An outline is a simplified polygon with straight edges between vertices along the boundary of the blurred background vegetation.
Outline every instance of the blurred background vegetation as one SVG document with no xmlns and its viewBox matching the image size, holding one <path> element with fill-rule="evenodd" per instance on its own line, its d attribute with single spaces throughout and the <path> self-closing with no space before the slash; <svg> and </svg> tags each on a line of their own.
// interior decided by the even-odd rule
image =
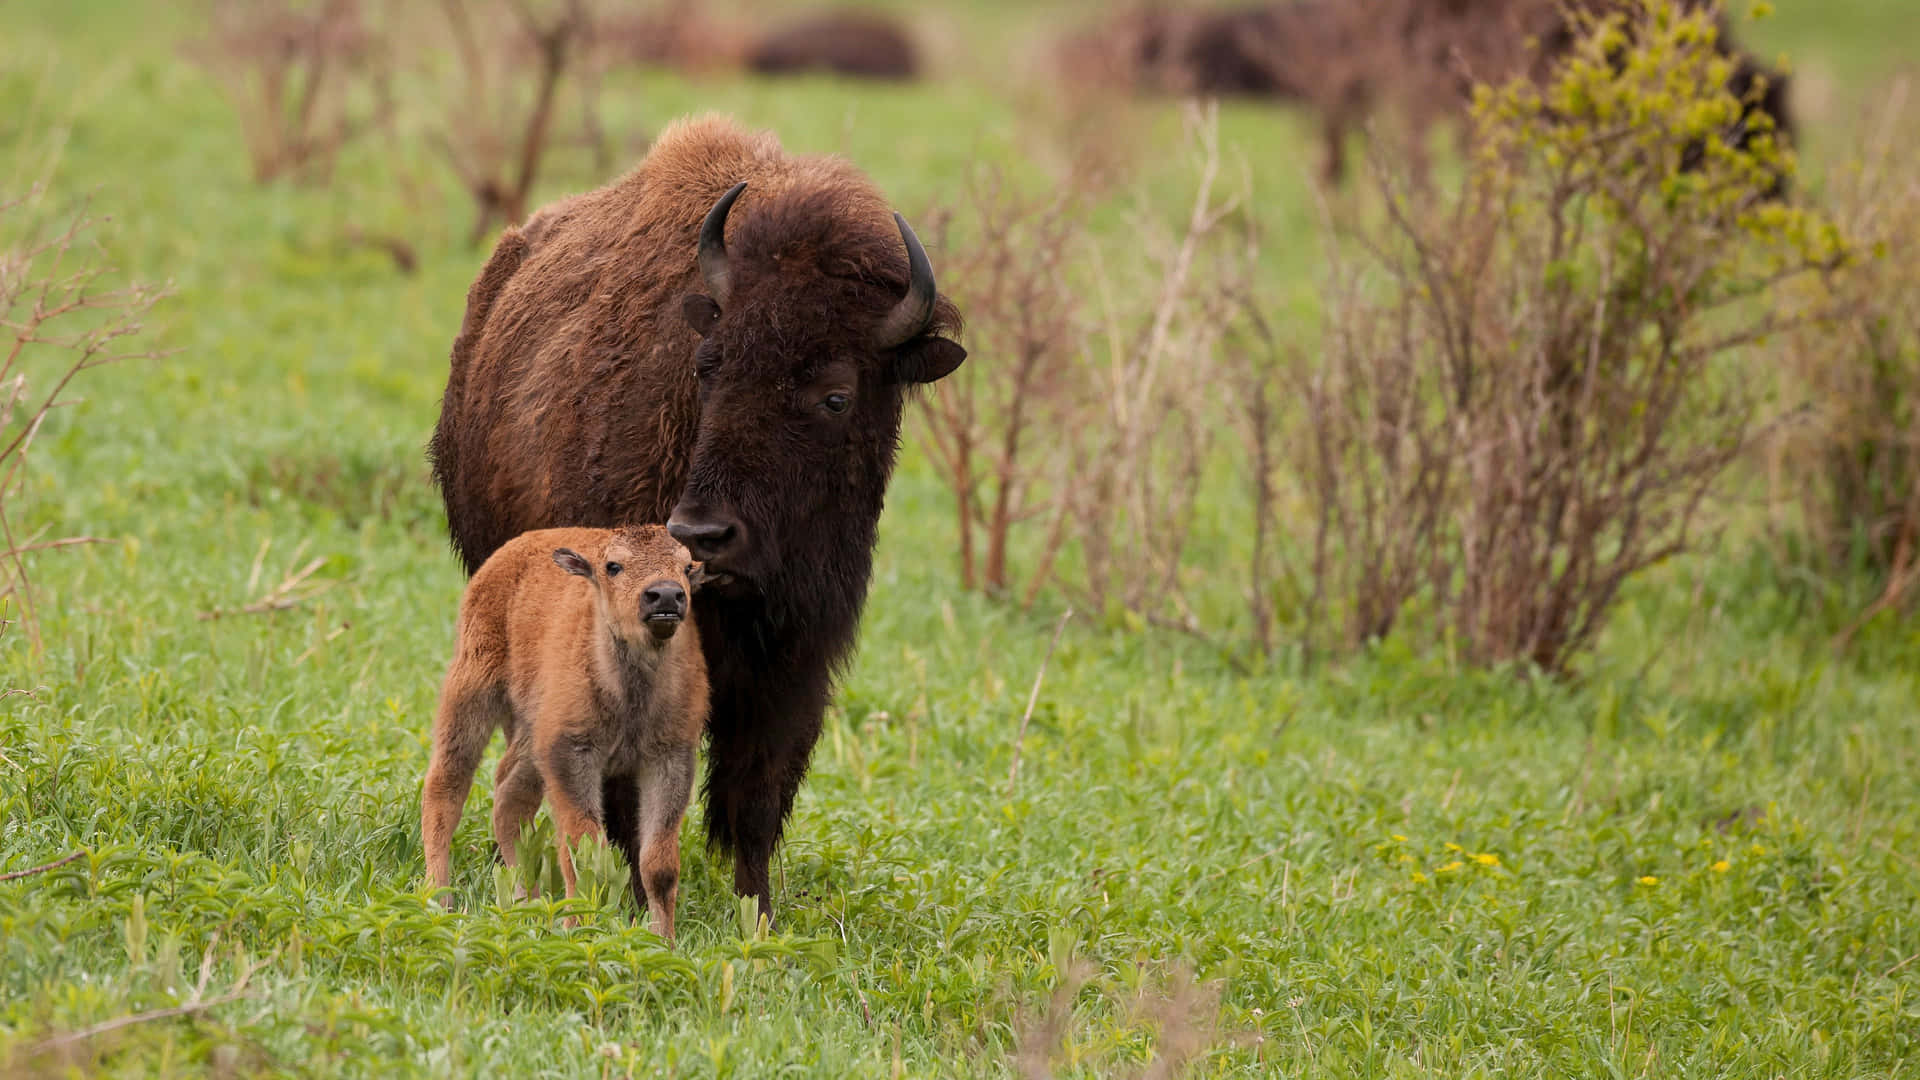
<svg viewBox="0 0 1920 1080">
<path fill-rule="evenodd" d="M 1270 84 L 1212 99 L 1225 64 L 1188 62 L 1221 9 L 1068 3 L 868 4 L 911 48 L 913 78 L 751 70 L 796 5 L 420 0 L 388 5 L 70 1 L 0 5 L 0 283 L 12 351 L 0 376 L 1 572 L 0 874 L 79 859 L 0 885 L 0 1067 L 10 1072 L 649 1075 L 1109 1075 L 1186 1066 L 1200 1075 L 1903 1075 L 1916 1052 L 1911 957 L 1920 950 L 1920 642 L 1911 619 L 1920 469 L 1915 291 L 1920 219 L 1911 74 L 1920 10 L 1902 0 L 1794 0 L 1729 10 L 1724 38 L 1784 81 L 1731 88 L 1717 52 L 1672 31 L 1552 54 L 1524 2 L 1289 5 L 1301 35 L 1236 23 L 1227 50 Z M 419 887 L 418 781 L 461 582 L 423 459 L 467 289 L 498 229 L 530 206 L 605 182 L 677 116 L 709 109 L 776 131 L 790 151 L 846 153 L 913 219 L 968 318 L 969 362 L 910 418 L 857 663 L 844 680 L 783 853 L 778 940 L 740 926 L 722 867 L 690 849 L 677 953 L 615 916 L 562 932 L 552 906 L 496 906 L 482 813 L 469 813 L 455 849 L 465 913 L 432 911 Z M 1765 85 L 1789 89 L 1792 144 L 1747 121 Z M 1630 547 L 1618 527 L 1659 513 L 1677 546 Z M 1552 223 L 1578 223 L 1591 244 L 1542 254 Z M 1534 69 L 1542 54 L 1591 60 L 1573 77 Z M 45 323 L 43 294 L 90 301 Z M 1529 76 L 1472 106 L 1473 83 Z M 1347 167 L 1329 182 L 1329 119 Z"/>
</svg>

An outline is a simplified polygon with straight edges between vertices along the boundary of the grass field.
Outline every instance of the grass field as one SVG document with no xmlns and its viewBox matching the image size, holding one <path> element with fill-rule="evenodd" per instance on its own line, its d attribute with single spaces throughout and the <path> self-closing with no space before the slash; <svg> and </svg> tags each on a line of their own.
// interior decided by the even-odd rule
<svg viewBox="0 0 1920 1080">
<path fill-rule="evenodd" d="M 1 638 L 0 698 L 0 874 L 86 851 L 64 867 L 0 885 L 0 1073 L 145 1075 L 1012 1076 L 1019 1048 L 1049 1052 L 1058 1076 L 1128 1075 L 1168 1042 L 1197 1041 L 1194 1076 L 1894 1077 L 1920 1073 L 1920 631 L 1883 619 L 1840 657 L 1827 644 L 1850 614 L 1821 591 L 1784 582 L 1749 529 L 1635 582 L 1580 679 L 1553 684 L 1389 647 L 1332 665 L 1240 674 L 1195 641 L 1077 617 L 1054 652 L 1011 788 L 1014 733 L 1060 605 L 1051 597 L 1026 614 L 958 590 L 947 498 L 916 449 L 895 478 L 857 661 L 842 685 L 776 868 L 781 935 L 743 938 L 726 868 L 690 844 L 676 949 L 615 917 L 562 930 L 550 905 L 495 906 L 483 791 L 474 795 L 454 847 L 461 912 L 430 908 L 422 884 L 417 795 L 461 582 L 422 460 L 468 286 L 484 255 L 458 243 L 470 211 L 446 181 L 422 204 L 394 193 L 401 167 L 438 178 L 420 146 L 356 148 L 327 189 L 253 186 L 228 107 L 176 47 L 187 18 L 137 2 L 44 2 L 0 5 L 0 185 L 51 174 L 55 210 L 90 192 L 119 266 L 176 289 L 151 322 L 162 358 L 89 374 L 40 440 L 25 522 L 115 540 L 38 557 L 44 655 L 16 631 Z M 845 151 L 909 211 L 948 196 L 970 161 L 1016 155 L 1020 102 L 966 74 L 909 89 L 635 75 L 611 88 L 607 117 L 621 134 L 710 107 L 777 130 L 790 149 Z M 1920 37 L 1920 17 L 1898 0 L 1784 0 L 1761 41 L 1807 59 L 1837 114 Z M 1222 121 L 1280 235 L 1309 230 L 1310 130 L 1302 117 L 1237 106 Z M 318 556 L 317 595 L 290 610 L 216 618 Z M 415 276 L 339 239 L 349 219 L 414 237 L 423 259 Z M 1309 239 L 1267 246 L 1274 288 L 1310 296 L 1318 270 Z M 598 182 L 585 155 L 569 152 L 543 188 L 555 195 Z M 1018 6 L 981 16 L 996 41 L 1018 35 Z M 1061 985 L 1070 1011 L 1040 1019 Z"/>
</svg>

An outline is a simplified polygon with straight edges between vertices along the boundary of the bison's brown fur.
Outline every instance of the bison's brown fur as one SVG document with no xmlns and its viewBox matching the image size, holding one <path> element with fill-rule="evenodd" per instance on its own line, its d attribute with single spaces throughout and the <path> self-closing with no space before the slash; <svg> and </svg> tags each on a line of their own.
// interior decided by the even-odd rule
<svg viewBox="0 0 1920 1080">
<path fill-rule="evenodd" d="M 608 836 L 628 857 L 635 901 L 650 911 L 654 930 L 671 939 L 679 873 L 679 830 L 693 781 L 694 753 L 708 714 L 708 682 L 697 630 L 681 626 L 691 590 L 689 553 L 658 525 L 620 529 L 551 529 L 524 533 L 495 552 L 471 579 L 460 609 L 457 643 L 435 719 L 431 762 L 423 788 L 422 832 L 429 877 L 437 888 L 450 883 L 450 846 L 475 770 L 495 729 L 504 729 L 508 746 L 494 778 L 493 833 L 504 862 L 516 866 L 518 833 L 545 796 L 552 808 L 567 896 L 576 894 L 572 849 L 584 835 Z"/>
<path fill-rule="evenodd" d="M 453 542 L 470 569 L 524 527 L 664 521 L 686 485 L 690 450 L 701 412 L 692 354 L 700 339 L 682 318 L 680 299 L 705 288 L 692 257 L 700 223 L 715 201 L 740 179 L 750 183 L 727 227 L 730 250 L 762 249 L 771 273 L 782 260 L 793 266 L 826 265 L 808 302 L 767 314 L 776 326 L 855 303 L 879 316 L 905 286 L 905 268 L 889 205 L 867 179 L 842 158 L 788 156 L 771 133 L 744 133 L 724 118 L 706 117 L 668 127 L 639 167 L 609 186 L 551 204 L 504 233 L 469 294 L 431 451 L 447 502 Z M 958 325 L 958 314 L 943 298 L 935 329 Z M 758 223 L 762 243 L 740 234 Z M 472 484 L 474 471 L 485 468 L 486 485 Z"/>
<path fill-rule="evenodd" d="M 530 528 L 643 522 L 728 520 L 740 527 L 731 551 L 708 565 L 735 578 L 730 586 L 704 593 L 696 614 L 714 688 L 706 784 L 708 840 L 735 856 L 735 887 L 771 910 L 767 866 L 817 738 L 834 671 L 850 652 L 869 581 L 877 523 L 895 457 L 907 389 L 953 371 L 966 353 L 939 333 L 958 329 L 958 313 L 944 297 L 933 304 L 930 319 L 898 344 L 876 340 L 908 292 L 909 266 L 901 228 L 873 184 L 840 157 L 789 157 L 774 138 L 709 117 L 671 126 L 634 172 L 604 188 L 555 203 L 505 234 L 471 290 L 431 451 L 454 542 L 470 571 L 508 538 Z M 724 221 L 727 287 L 715 298 L 695 259 L 702 222 L 723 194 L 743 182 L 745 191 Z"/>
</svg>

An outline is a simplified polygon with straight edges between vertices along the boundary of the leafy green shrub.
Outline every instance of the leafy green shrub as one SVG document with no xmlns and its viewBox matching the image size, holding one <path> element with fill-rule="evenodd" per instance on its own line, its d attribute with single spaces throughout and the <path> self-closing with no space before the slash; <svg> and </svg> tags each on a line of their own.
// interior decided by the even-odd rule
<svg viewBox="0 0 1920 1080">
<path fill-rule="evenodd" d="M 517 847 L 518 866 L 495 865 L 492 876 L 496 903 L 504 908 L 525 897 L 565 898 L 565 883 L 559 863 L 557 839 L 550 816 L 543 812 L 526 822 L 520 830 Z M 574 851 L 577 893 L 576 902 L 602 915 L 616 916 L 622 913 L 630 893 L 631 871 L 624 857 L 601 837 L 584 836 Z"/>
<path fill-rule="evenodd" d="M 1584 18 L 1582 39 L 1551 78 L 1479 89 L 1473 109 L 1474 148 L 1460 187 L 1419 202 L 1384 169 L 1385 224 L 1359 229 L 1362 265 L 1339 265 L 1324 358 L 1294 362 L 1301 435 L 1296 441 L 1297 481 L 1319 516 L 1308 546 L 1318 587 L 1306 626 L 1339 625 L 1350 643 L 1397 631 L 1412 611 L 1474 663 L 1518 661 L 1560 673 L 1595 634 L 1628 576 L 1699 545 L 1703 502 L 1755 433 L 1758 395 L 1733 365 L 1750 359 L 1759 343 L 1813 317 L 1770 305 L 1780 286 L 1841 262 L 1841 229 L 1825 215 L 1767 197 L 1796 162 L 1727 89 L 1731 61 L 1717 54 L 1714 18 L 1659 0 L 1632 0 L 1602 18 Z"/>
</svg>

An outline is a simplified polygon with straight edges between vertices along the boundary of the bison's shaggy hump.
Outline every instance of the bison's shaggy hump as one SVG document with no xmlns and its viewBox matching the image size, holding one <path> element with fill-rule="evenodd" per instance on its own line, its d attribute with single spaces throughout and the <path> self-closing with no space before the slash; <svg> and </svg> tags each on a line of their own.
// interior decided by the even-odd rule
<svg viewBox="0 0 1920 1080">
<path fill-rule="evenodd" d="M 687 452 L 633 453 L 637 444 L 686 447 L 699 417 L 692 353 L 700 340 L 679 316 L 679 297 L 705 290 L 693 258 L 701 220 L 720 196 L 742 179 L 749 185 L 728 222 L 727 241 L 743 283 L 780 267 L 783 302 L 797 312 L 835 311 L 846 334 L 863 334 L 870 325 L 847 312 L 884 316 L 907 287 L 906 253 L 889 204 L 865 176 L 838 156 L 789 156 L 772 134 L 745 132 L 723 117 L 701 117 L 668 127 L 638 168 L 606 187 L 555 203 L 506 231 L 469 295 L 466 319 L 454 345 L 441 425 L 429 447 L 435 475 L 446 497 L 454 544 L 470 573 L 516 531 L 490 507 L 519 506 L 534 520 L 553 521 L 555 507 L 604 507 L 582 526 L 665 520 L 686 482 Z M 942 297 L 930 333 L 957 331 L 958 311 Z M 492 490 L 484 500 L 462 485 L 475 475 L 488 475 Z M 643 413 L 608 411 L 606 401 L 642 403 Z"/>
</svg>

